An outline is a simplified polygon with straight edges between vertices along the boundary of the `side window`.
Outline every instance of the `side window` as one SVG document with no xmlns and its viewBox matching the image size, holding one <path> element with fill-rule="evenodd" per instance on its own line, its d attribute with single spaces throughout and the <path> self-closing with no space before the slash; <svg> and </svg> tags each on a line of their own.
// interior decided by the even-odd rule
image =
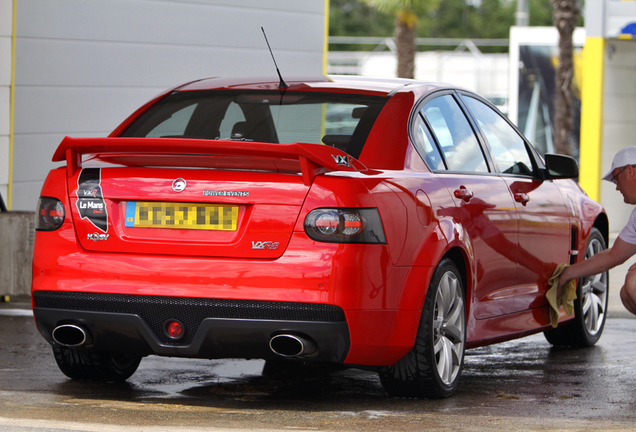
<svg viewBox="0 0 636 432">
<path fill-rule="evenodd" d="M 479 126 L 484 134 L 492 151 L 495 161 L 500 172 L 508 174 L 532 175 L 533 167 L 528 150 L 522 137 L 495 111 L 487 105 L 477 99 L 466 96 L 462 97 L 476 118 Z"/>
<path fill-rule="evenodd" d="M 467 172 L 488 172 L 488 167 L 480 145 L 467 119 L 452 95 L 445 95 L 428 102 L 422 109 L 422 113 L 430 125 L 444 156 L 448 170 Z"/>
<path fill-rule="evenodd" d="M 429 168 L 434 171 L 437 170 L 445 170 L 446 168 L 442 157 L 429 132 L 428 128 L 419 114 L 414 123 L 413 137 L 418 151 L 423 158 Z"/>
</svg>

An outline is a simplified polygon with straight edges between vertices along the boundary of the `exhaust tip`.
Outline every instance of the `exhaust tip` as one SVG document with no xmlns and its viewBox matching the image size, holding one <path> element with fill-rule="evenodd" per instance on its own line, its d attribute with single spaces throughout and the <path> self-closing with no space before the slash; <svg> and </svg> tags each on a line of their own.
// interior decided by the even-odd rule
<svg viewBox="0 0 636 432">
<path fill-rule="evenodd" d="M 317 352 L 317 346 L 311 339 L 289 334 L 281 334 L 272 337 L 269 344 L 272 351 L 276 354 L 285 357 L 305 357 L 313 355 Z"/>
<path fill-rule="evenodd" d="M 59 344 L 66 347 L 77 347 L 92 343 L 92 337 L 88 331 L 81 326 L 73 324 L 66 324 L 56 327 L 52 332 L 52 338 Z"/>
</svg>

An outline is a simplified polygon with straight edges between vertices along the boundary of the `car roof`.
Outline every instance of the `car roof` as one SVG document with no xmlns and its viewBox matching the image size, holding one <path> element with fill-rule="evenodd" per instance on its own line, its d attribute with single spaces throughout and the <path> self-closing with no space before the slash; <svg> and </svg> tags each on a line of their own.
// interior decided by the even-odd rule
<svg viewBox="0 0 636 432">
<path fill-rule="evenodd" d="M 416 91 L 421 94 L 436 90 L 457 87 L 447 84 L 396 78 L 376 78 L 356 76 L 316 76 L 312 77 L 289 77 L 284 78 L 288 85 L 287 90 L 292 91 L 319 91 L 336 92 L 340 91 L 383 96 L 388 96 L 400 91 Z M 271 77 L 238 77 L 234 78 L 222 77 L 213 77 L 192 82 L 181 86 L 174 90 L 181 91 L 222 90 L 279 90 L 280 81 Z"/>
</svg>

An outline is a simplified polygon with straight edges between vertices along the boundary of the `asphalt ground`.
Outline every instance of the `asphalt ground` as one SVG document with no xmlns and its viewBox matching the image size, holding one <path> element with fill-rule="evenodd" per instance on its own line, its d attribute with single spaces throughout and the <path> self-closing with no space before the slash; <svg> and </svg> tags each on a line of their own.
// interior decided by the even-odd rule
<svg viewBox="0 0 636 432">
<path fill-rule="evenodd" d="M 635 258 L 610 271 L 610 291 L 607 322 L 603 336 L 596 346 L 585 349 L 554 349 L 541 334 L 467 351 L 464 371 L 456 395 L 444 400 L 408 400 L 391 398 L 383 391 L 376 373 L 356 369 L 336 370 L 307 369 L 271 377 L 261 376 L 263 362 L 259 360 L 213 360 L 168 358 L 152 356 L 143 359 L 139 369 L 125 384 L 72 381 L 58 371 L 49 346 L 37 332 L 31 317 L 29 297 L 12 298 L 10 302 L 0 303 L 0 432 L 53 432 L 70 431 L 103 432 L 215 431 L 219 432 L 266 431 L 447 431 L 636 431 L 636 393 L 633 389 L 636 378 L 636 317 L 625 310 L 618 297 L 627 269 L 636 262 Z"/>
</svg>

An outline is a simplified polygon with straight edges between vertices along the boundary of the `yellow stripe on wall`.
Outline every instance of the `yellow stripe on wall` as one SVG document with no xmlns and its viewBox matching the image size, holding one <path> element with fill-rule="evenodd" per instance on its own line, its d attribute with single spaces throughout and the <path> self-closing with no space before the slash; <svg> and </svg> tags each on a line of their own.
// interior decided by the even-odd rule
<svg viewBox="0 0 636 432">
<path fill-rule="evenodd" d="M 328 49 L 329 27 L 329 20 L 330 4 L 329 0 L 324 0 L 324 28 L 323 57 L 323 75 L 327 76 L 328 66 Z"/>
<path fill-rule="evenodd" d="M 594 201 L 600 202 L 601 170 L 602 157 L 603 109 L 604 66 L 605 40 L 601 37 L 587 37 L 583 52 L 583 77 L 581 103 L 580 175 L 579 182 L 581 186 Z"/>
<path fill-rule="evenodd" d="M 13 163 L 14 131 L 14 120 L 15 98 L 15 74 L 16 52 L 16 32 L 17 10 L 17 0 L 13 0 L 12 30 L 11 55 L 11 71 L 10 94 L 10 102 L 9 111 L 10 115 L 9 122 L 9 165 L 8 192 L 6 205 L 8 210 L 12 210 L 12 194 L 13 172 Z"/>
</svg>

